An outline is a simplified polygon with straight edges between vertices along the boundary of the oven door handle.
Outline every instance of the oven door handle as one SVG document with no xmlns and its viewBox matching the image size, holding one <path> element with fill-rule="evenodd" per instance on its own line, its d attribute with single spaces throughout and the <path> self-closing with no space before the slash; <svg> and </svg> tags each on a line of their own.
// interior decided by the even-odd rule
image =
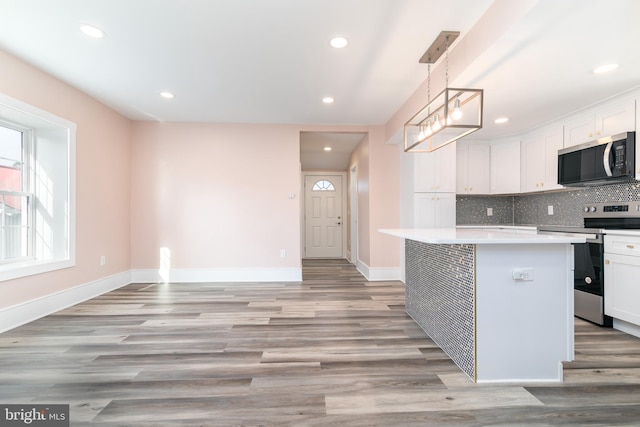
<svg viewBox="0 0 640 427">
<path fill-rule="evenodd" d="M 613 141 L 609 142 L 608 142 L 604 151 L 603 160 L 603 164 L 605 172 L 608 177 L 612 177 L 611 164 L 610 157 L 613 144 Z"/>
</svg>

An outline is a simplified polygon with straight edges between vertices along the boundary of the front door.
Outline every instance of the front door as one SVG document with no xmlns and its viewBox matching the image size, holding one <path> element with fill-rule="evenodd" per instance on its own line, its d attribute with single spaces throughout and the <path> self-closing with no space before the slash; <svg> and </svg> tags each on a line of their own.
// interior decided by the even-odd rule
<svg viewBox="0 0 640 427">
<path fill-rule="evenodd" d="M 342 175 L 307 175 L 305 179 L 305 258 L 343 258 L 343 226 L 344 222 L 342 208 Z"/>
</svg>

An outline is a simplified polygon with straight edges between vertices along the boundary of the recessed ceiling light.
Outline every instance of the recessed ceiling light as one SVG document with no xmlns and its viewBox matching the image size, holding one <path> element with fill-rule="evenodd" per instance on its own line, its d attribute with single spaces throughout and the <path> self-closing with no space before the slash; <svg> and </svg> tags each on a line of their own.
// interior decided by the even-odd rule
<svg viewBox="0 0 640 427">
<path fill-rule="evenodd" d="M 333 97 L 324 97 L 322 100 L 322 102 L 326 104 L 330 104 L 334 102 L 335 101 Z"/>
<path fill-rule="evenodd" d="M 495 119 L 494 123 L 498 124 L 502 124 L 507 122 L 510 120 L 506 117 L 502 117 Z"/>
<path fill-rule="evenodd" d="M 337 49 L 346 47 L 348 45 L 348 41 L 346 38 L 342 37 L 336 37 L 330 40 L 330 45 L 335 48 L 337 48 Z"/>
<path fill-rule="evenodd" d="M 105 32 L 94 26 L 87 24 L 83 24 L 80 26 L 80 30 L 86 35 L 93 38 L 101 38 L 105 37 Z"/>
<path fill-rule="evenodd" d="M 327 152 L 332 150 L 332 147 L 328 146 L 325 146 L 324 149 L 324 151 L 328 151 Z"/>
<path fill-rule="evenodd" d="M 614 70 L 618 68 L 619 64 L 608 64 L 601 66 L 594 69 L 593 72 L 595 74 L 599 74 L 609 72 Z"/>
<path fill-rule="evenodd" d="M 172 99 L 176 96 L 173 93 L 165 91 L 161 92 L 160 91 L 160 96 L 166 99 Z"/>
</svg>

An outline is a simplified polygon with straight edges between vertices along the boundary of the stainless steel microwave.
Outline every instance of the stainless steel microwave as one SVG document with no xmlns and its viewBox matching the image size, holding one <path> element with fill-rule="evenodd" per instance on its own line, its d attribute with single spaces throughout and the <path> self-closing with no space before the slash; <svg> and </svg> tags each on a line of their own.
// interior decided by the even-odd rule
<svg viewBox="0 0 640 427">
<path fill-rule="evenodd" d="M 628 132 L 600 139 L 595 141 L 559 150 L 558 155 L 558 183 L 565 186 L 583 186 L 608 184 L 633 180 L 635 176 L 635 132 Z"/>
</svg>

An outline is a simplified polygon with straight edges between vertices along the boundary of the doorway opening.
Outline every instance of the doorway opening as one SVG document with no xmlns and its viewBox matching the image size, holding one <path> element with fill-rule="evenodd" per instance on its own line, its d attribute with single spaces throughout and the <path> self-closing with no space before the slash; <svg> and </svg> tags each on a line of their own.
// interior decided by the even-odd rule
<svg viewBox="0 0 640 427">
<path fill-rule="evenodd" d="M 357 247 L 357 230 L 354 238 L 353 224 L 357 222 L 357 212 L 353 208 L 353 201 L 357 199 L 357 186 L 351 180 L 357 177 L 355 168 L 350 165 L 352 154 L 360 142 L 366 137 L 367 133 L 357 132 L 300 132 L 300 154 L 302 179 L 301 186 L 301 250 L 302 258 L 344 259 L 356 263 L 358 252 L 353 250 L 355 241 Z"/>
</svg>

